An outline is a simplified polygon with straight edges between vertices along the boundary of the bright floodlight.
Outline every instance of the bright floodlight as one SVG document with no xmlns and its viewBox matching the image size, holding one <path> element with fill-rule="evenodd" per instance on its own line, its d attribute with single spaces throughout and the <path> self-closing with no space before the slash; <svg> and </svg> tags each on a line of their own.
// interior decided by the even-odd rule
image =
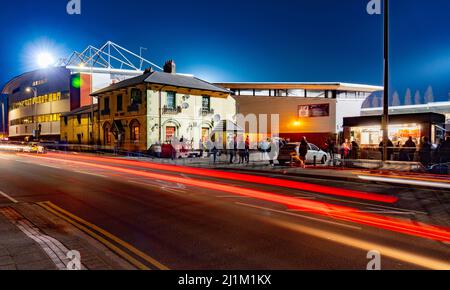
<svg viewBox="0 0 450 290">
<path fill-rule="evenodd" d="M 39 66 L 39 67 L 44 68 L 48 67 L 54 64 L 54 60 L 51 54 L 47 53 L 40 53 L 37 58 L 37 62 Z"/>
</svg>

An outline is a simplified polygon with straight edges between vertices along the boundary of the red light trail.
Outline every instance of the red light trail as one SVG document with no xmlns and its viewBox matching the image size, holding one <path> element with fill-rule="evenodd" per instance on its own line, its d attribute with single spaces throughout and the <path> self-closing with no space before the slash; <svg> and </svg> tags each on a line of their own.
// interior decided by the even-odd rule
<svg viewBox="0 0 450 290">
<path fill-rule="evenodd" d="M 104 162 L 129 166 L 138 166 L 144 168 L 173 172 L 223 179 L 268 185 L 294 189 L 322 194 L 329 195 L 353 198 L 364 200 L 391 204 L 397 202 L 398 198 L 393 196 L 369 193 L 360 191 L 338 188 L 307 183 L 253 175 L 226 172 L 224 171 L 203 169 L 190 167 L 141 162 L 128 160 L 122 160 L 110 158 L 89 156 L 74 156 L 51 153 L 49 153 L 48 156 L 53 156 L 82 160 Z"/>
<path fill-rule="evenodd" d="M 390 218 L 379 215 L 365 213 L 356 209 L 348 207 L 335 205 L 317 201 L 303 200 L 268 192 L 214 183 L 213 182 L 190 179 L 181 177 L 147 172 L 119 167 L 65 159 L 61 159 L 45 157 L 39 157 L 35 155 L 28 155 L 18 154 L 24 156 L 51 160 L 61 162 L 65 162 L 118 172 L 125 173 L 148 178 L 156 179 L 209 189 L 216 191 L 221 191 L 271 202 L 308 212 L 340 220 L 347 221 L 400 233 L 443 242 L 450 242 L 450 229 L 442 227 L 437 227 L 419 223 L 412 223 L 405 220 Z"/>
</svg>

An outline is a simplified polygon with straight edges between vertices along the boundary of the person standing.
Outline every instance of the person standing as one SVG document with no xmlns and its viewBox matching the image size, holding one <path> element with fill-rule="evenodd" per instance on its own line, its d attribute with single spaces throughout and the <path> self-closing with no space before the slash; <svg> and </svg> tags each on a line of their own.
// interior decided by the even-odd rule
<svg viewBox="0 0 450 290">
<path fill-rule="evenodd" d="M 432 145 L 428 137 L 423 137 L 422 142 L 420 146 L 419 151 L 420 162 L 426 167 L 427 167 L 430 165 L 431 161 Z"/>
<path fill-rule="evenodd" d="M 408 141 L 405 143 L 404 148 L 407 150 L 405 150 L 408 156 L 408 161 L 412 162 L 413 160 L 414 162 L 414 156 L 416 152 L 417 148 L 416 144 L 413 140 L 412 137 L 409 137 Z"/>
<path fill-rule="evenodd" d="M 302 163 L 301 166 L 303 168 L 307 167 L 306 166 L 306 159 L 308 152 L 309 146 L 306 137 L 303 137 L 300 144 L 299 151 L 299 157 Z"/>
<path fill-rule="evenodd" d="M 199 157 L 202 158 L 204 154 L 204 151 L 205 147 L 204 143 L 202 139 L 200 139 L 199 144 Z"/>
<path fill-rule="evenodd" d="M 437 151 L 438 159 L 439 163 L 445 163 L 450 162 L 450 136 L 447 136 L 445 141 L 442 142 L 438 148 L 438 153 Z"/>
<path fill-rule="evenodd" d="M 386 160 L 389 161 L 391 161 L 394 154 L 394 147 L 395 147 L 393 143 L 390 139 L 388 139 L 387 148 L 387 156 Z M 379 150 L 381 154 L 383 161 L 384 153 L 384 142 L 382 141 L 379 145 Z M 399 146 L 400 148 L 400 145 Z"/>
<path fill-rule="evenodd" d="M 341 154 L 343 159 L 347 159 L 349 157 L 351 149 L 351 144 L 350 144 L 348 139 L 345 139 L 345 141 L 341 146 Z"/>
<path fill-rule="evenodd" d="M 250 140 L 249 136 L 247 136 L 245 142 L 245 161 L 248 165 L 250 161 Z"/>
<path fill-rule="evenodd" d="M 359 158 L 359 145 L 356 141 L 352 141 L 351 146 L 352 149 L 350 154 L 350 158 L 354 160 L 358 160 Z"/>
</svg>

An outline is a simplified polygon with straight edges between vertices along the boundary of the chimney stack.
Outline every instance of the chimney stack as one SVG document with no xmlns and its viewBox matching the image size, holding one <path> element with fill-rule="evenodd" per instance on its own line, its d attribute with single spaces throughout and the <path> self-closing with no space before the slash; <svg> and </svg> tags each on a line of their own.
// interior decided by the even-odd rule
<svg viewBox="0 0 450 290">
<path fill-rule="evenodd" d="M 174 61 L 175 60 L 170 60 L 166 61 L 166 62 L 164 66 L 164 72 L 167 73 L 176 74 L 176 65 Z"/>
<path fill-rule="evenodd" d="M 145 75 L 146 74 L 154 72 L 153 71 L 153 69 L 154 68 L 150 67 L 145 69 L 143 74 Z"/>
</svg>

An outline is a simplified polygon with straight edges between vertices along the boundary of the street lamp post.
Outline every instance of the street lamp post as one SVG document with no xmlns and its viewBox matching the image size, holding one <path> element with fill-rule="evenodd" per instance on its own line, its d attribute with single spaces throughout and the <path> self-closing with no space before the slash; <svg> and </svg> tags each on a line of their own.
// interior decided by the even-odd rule
<svg viewBox="0 0 450 290">
<path fill-rule="evenodd" d="M 386 162 L 388 159 L 388 154 L 389 132 L 389 0 L 384 0 L 384 85 L 383 100 L 384 98 L 383 107 L 383 119 L 382 123 L 383 137 L 383 162 Z"/>
</svg>

